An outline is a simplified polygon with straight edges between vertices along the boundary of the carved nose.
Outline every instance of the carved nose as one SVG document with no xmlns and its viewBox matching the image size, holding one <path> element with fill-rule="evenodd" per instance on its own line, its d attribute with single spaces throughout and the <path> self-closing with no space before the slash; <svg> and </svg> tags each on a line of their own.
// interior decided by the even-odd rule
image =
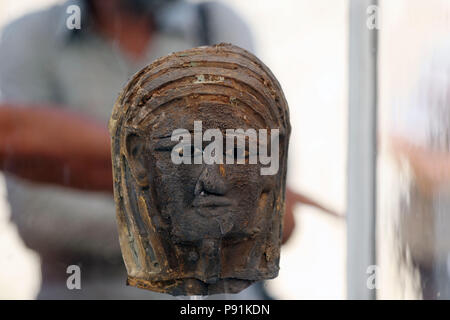
<svg viewBox="0 0 450 320">
<path fill-rule="evenodd" d="M 226 182 L 220 172 L 220 165 L 215 164 L 213 165 L 204 165 L 204 166 L 195 186 L 194 194 L 197 196 L 202 194 L 225 195 L 227 191 L 227 186 Z"/>
</svg>

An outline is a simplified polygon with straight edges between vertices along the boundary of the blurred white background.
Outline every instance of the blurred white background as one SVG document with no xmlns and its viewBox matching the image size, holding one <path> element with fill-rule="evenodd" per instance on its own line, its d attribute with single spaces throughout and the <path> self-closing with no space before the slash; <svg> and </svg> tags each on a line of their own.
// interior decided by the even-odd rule
<svg viewBox="0 0 450 320">
<path fill-rule="evenodd" d="M 423 124 L 427 120 L 424 113 L 415 118 L 411 117 L 411 110 L 416 102 L 412 99 L 425 64 L 429 61 L 431 53 L 449 41 L 450 31 L 450 2 L 446 0 L 380 0 L 380 7 L 379 72 L 379 97 L 378 118 L 380 143 L 378 159 L 377 262 L 381 269 L 381 286 L 377 293 L 379 299 L 414 299 L 421 298 L 419 274 L 413 266 L 409 247 L 406 259 L 399 254 L 399 219 L 402 213 L 399 199 L 406 194 L 410 197 L 418 197 L 409 193 L 408 189 L 413 177 L 410 170 L 406 170 L 397 164 L 390 145 L 393 134 L 408 130 L 409 139 L 419 144 L 423 143 L 422 139 L 427 130 Z M 417 236 L 423 244 L 430 240 L 425 233 L 428 229 L 424 220 Z M 427 212 L 427 217 L 432 217 L 434 212 Z M 440 233 L 436 232 L 432 237 L 438 237 Z"/>
</svg>

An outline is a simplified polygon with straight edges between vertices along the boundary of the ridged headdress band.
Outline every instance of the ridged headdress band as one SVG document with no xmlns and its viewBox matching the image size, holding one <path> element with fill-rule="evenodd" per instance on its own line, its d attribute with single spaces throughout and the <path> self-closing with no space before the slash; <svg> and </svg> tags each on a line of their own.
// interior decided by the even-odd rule
<svg viewBox="0 0 450 320">
<path fill-rule="evenodd" d="M 200 47 L 172 54 L 157 60 L 136 74 L 124 89 L 114 109 L 110 125 L 110 131 L 113 136 L 117 125 L 116 120 L 120 118 L 124 121 L 121 125 L 131 128 L 140 128 L 145 127 L 145 121 L 149 121 L 152 113 L 162 107 L 168 106 L 180 100 L 189 103 L 199 98 L 204 102 L 208 102 L 208 96 L 213 96 L 216 103 L 217 97 L 221 97 L 223 104 L 237 107 L 248 108 L 256 117 L 261 119 L 269 126 L 273 128 L 279 128 L 281 134 L 290 131 L 287 103 L 279 84 L 270 70 L 257 58 L 252 54 L 238 47 L 227 44 L 220 44 L 212 47 Z"/>
</svg>

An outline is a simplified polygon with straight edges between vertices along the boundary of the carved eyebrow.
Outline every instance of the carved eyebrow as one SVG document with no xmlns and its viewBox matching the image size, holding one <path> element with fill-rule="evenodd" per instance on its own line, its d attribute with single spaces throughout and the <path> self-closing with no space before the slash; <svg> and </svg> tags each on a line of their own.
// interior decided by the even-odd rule
<svg viewBox="0 0 450 320">
<path fill-rule="evenodd" d="M 175 141 L 171 141 L 170 136 L 169 137 L 155 138 L 154 150 L 159 151 L 169 151 L 179 142 Z"/>
<path fill-rule="evenodd" d="M 157 136 L 152 139 L 156 140 L 165 139 L 170 139 L 172 135 L 164 135 L 162 136 Z"/>
<path fill-rule="evenodd" d="M 173 133 L 173 132 L 169 134 L 165 134 L 160 136 L 156 136 L 152 139 L 158 140 L 156 139 L 170 139 L 172 137 Z M 193 129 L 191 130 L 187 130 L 191 135 L 195 134 Z"/>
</svg>

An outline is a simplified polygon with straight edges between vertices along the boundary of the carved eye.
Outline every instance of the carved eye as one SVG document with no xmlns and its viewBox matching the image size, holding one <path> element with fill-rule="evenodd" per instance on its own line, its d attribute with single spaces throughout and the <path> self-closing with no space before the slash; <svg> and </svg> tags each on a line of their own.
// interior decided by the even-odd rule
<svg viewBox="0 0 450 320">
<path fill-rule="evenodd" d="M 183 155 L 183 147 L 178 147 L 174 149 L 173 152 L 178 153 L 178 154 L 181 158 Z"/>
<path fill-rule="evenodd" d="M 238 159 L 248 159 L 249 155 L 249 151 L 244 148 L 241 148 L 235 147 L 235 152 L 237 160 Z"/>
<path fill-rule="evenodd" d="M 202 150 L 198 148 L 194 147 L 194 145 L 192 145 L 191 148 L 191 156 L 193 157 L 197 157 L 202 155 Z"/>
<path fill-rule="evenodd" d="M 234 161 L 241 159 L 248 159 L 249 157 L 249 152 L 246 148 L 242 148 L 235 146 L 237 147 L 227 149 L 225 153 L 225 156 L 228 158 L 233 158 Z"/>
<path fill-rule="evenodd" d="M 184 145 L 186 146 L 181 146 L 174 149 L 173 152 L 177 152 L 180 157 L 183 157 L 185 150 L 190 147 L 190 151 L 191 157 L 195 157 L 203 155 L 202 154 L 202 150 L 191 145 L 192 146 Z"/>
</svg>

